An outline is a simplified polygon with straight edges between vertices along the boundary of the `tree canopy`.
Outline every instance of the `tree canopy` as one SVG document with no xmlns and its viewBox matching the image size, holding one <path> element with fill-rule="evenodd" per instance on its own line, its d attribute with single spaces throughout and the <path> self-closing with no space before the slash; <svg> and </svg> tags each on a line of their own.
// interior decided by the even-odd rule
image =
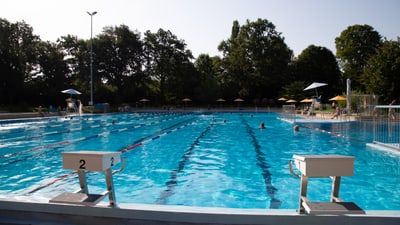
<svg viewBox="0 0 400 225">
<path fill-rule="evenodd" d="M 365 86 L 368 93 L 373 93 L 381 96 L 383 102 L 387 104 L 394 100 L 398 100 L 400 92 L 400 43 L 397 41 L 384 41 L 382 45 L 377 49 L 377 53 L 372 57 L 368 61 L 367 65 L 361 79 L 362 84 Z"/>
<path fill-rule="evenodd" d="M 199 104 L 213 104 L 218 97 L 230 100 L 240 97 L 255 103 L 273 103 L 281 94 L 299 99 L 314 94 L 303 91 L 304 87 L 313 82 L 324 82 L 330 84 L 321 90 L 321 94 L 327 97 L 343 93 L 346 78 L 352 78 L 353 89 L 381 95 L 383 100 L 397 99 L 399 91 L 395 83 L 398 83 L 399 41 L 381 41 L 381 35 L 368 25 L 351 25 L 336 38 L 337 53 L 336 58 L 332 52 L 323 46 L 310 45 L 298 57 L 294 57 L 292 51 L 286 44 L 284 38 L 272 22 L 265 19 L 258 19 L 254 21 L 247 20 L 242 26 L 238 21 L 233 21 L 231 33 L 226 40 L 222 40 L 218 48 L 222 56 L 200 55 L 195 59 L 184 41 L 168 30 L 160 29 L 156 32 L 147 31 L 143 34 L 124 25 L 105 27 L 102 32 L 93 38 L 93 65 L 94 103 L 107 102 L 112 105 L 133 104 L 141 98 L 151 98 L 153 105 L 180 104 L 182 98 L 189 97 Z M 0 104 L 2 108 L 12 105 L 26 106 L 49 105 L 64 105 L 66 96 L 61 93 L 62 89 L 75 88 L 82 92 L 81 100 L 84 104 L 89 101 L 90 91 L 90 40 L 86 40 L 70 35 L 60 37 L 55 43 L 40 40 L 33 32 L 33 28 L 24 22 L 9 23 L 5 18 L 0 20 Z"/>
<path fill-rule="evenodd" d="M 221 42 L 218 49 L 223 52 L 224 57 L 222 60 L 223 72 L 222 77 L 225 85 L 224 89 L 230 91 L 227 95 L 232 98 L 237 97 L 263 98 L 266 97 L 276 97 L 278 92 L 288 76 L 288 66 L 292 57 L 292 51 L 287 47 L 281 34 L 275 30 L 275 26 L 267 20 L 259 19 L 254 22 L 247 20 L 246 24 L 240 27 L 237 21 L 233 21 L 232 32 L 229 39 Z"/>
<path fill-rule="evenodd" d="M 361 83 L 361 75 L 367 65 L 369 58 L 375 54 L 376 50 L 381 44 L 381 37 L 379 33 L 372 27 L 368 25 L 353 25 L 348 27 L 343 31 L 341 32 L 340 36 L 335 39 L 336 47 L 336 55 L 339 60 L 339 63 L 343 71 L 343 77 L 352 79 L 352 87 L 364 92 L 365 88 Z"/>
</svg>

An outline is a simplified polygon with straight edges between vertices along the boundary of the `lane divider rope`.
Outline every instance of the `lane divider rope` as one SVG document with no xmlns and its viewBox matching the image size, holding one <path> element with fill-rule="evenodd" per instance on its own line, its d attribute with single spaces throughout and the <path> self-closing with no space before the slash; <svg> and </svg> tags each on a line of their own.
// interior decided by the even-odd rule
<svg viewBox="0 0 400 225">
<path fill-rule="evenodd" d="M 161 137 L 188 126 L 191 122 L 189 120 L 189 122 L 181 126 L 168 131 L 161 134 L 144 140 L 138 143 L 136 143 L 121 150 L 119 151 L 122 153 L 123 153 L 127 152 L 147 143 L 155 140 Z M 73 172 L 66 174 L 65 174 L 54 180 L 50 182 L 40 186 L 28 192 L 28 194 L 31 194 L 42 189 L 52 185 L 53 184 L 59 181 L 61 181 L 70 176 L 77 173 L 77 171 L 73 171 Z"/>
<path fill-rule="evenodd" d="M 3 158 L 8 158 L 17 155 L 34 151 L 42 149 L 51 148 L 60 145 L 65 145 L 87 140 L 98 137 L 105 136 L 106 136 L 111 133 L 119 132 L 123 132 L 128 130 L 140 128 L 141 127 L 153 125 L 168 121 L 173 119 L 175 118 L 169 118 L 159 121 L 155 121 L 148 123 L 143 123 L 133 126 L 129 128 L 114 129 L 114 130 L 104 132 L 90 136 L 69 140 L 67 140 L 46 145 L 42 146 L 40 146 L 25 150 L 17 152 L 7 154 L 3 155 L 0 155 L 0 159 Z M 70 128 L 69 132 L 73 131 Z"/>
</svg>

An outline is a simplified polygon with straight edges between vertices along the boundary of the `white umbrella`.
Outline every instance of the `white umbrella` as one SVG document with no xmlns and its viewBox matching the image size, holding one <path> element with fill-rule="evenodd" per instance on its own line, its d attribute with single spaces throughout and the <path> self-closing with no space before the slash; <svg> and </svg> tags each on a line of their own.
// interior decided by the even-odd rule
<svg viewBox="0 0 400 225">
<path fill-rule="evenodd" d="M 149 102 L 151 100 L 144 98 L 139 100 L 141 102 Z"/>
<path fill-rule="evenodd" d="M 308 86 L 303 90 L 306 90 L 315 89 L 316 93 L 316 97 L 318 98 L 318 93 L 317 88 L 320 87 L 328 85 L 329 84 L 325 83 L 314 82 L 310 85 Z"/>
<path fill-rule="evenodd" d="M 82 93 L 74 89 L 67 89 L 62 91 L 61 92 L 63 93 L 73 95 L 79 95 Z"/>
</svg>

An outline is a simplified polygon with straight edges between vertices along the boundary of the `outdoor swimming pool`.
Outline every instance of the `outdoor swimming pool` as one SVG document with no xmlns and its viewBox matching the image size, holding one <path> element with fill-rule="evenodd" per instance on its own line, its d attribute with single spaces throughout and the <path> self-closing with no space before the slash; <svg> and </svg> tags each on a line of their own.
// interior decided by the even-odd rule
<svg viewBox="0 0 400 225">
<path fill-rule="evenodd" d="M 68 118 L 55 118 L 34 120 L 9 121 L 0 123 L 0 181 L 0 198 L 26 196 L 39 201 L 46 201 L 64 192 L 73 192 L 79 188 L 77 175 L 62 169 L 61 152 L 82 150 L 119 151 L 127 158 L 127 166 L 124 172 L 113 175 L 117 202 L 233 208 L 253 208 L 294 209 L 298 208 L 299 186 L 299 179 L 290 175 L 288 162 L 294 154 L 342 154 L 356 157 L 354 177 L 342 177 L 340 197 L 347 201 L 353 201 L 366 210 L 400 210 L 400 156 L 368 147 L 366 143 L 372 142 L 371 124 L 367 122 L 334 123 L 324 124 L 317 123 L 300 125 L 300 132 L 294 132 L 291 124 L 278 119 L 279 115 L 275 113 L 186 113 L 160 112 L 156 113 L 113 114 Z M 310 179 L 308 195 L 311 200 L 329 201 L 331 184 L 330 179 Z M 103 192 L 105 188 L 104 176 L 98 173 L 88 174 L 89 192 Z M 264 121 L 267 129 L 258 129 L 259 124 Z"/>
</svg>

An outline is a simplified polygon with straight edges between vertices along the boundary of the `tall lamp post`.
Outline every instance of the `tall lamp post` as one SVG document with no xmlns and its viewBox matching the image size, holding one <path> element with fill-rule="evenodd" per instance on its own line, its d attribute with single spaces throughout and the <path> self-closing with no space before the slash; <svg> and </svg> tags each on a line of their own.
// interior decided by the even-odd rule
<svg viewBox="0 0 400 225">
<path fill-rule="evenodd" d="M 98 13 L 95 11 L 91 13 L 89 12 L 87 12 L 88 14 L 91 18 L 91 28 L 90 45 L 90 100 L 89 105 L 94 105 L 93 96 L 93 41 L 92 37 L 93 31 L 93 16 Z"/>
</svg>

